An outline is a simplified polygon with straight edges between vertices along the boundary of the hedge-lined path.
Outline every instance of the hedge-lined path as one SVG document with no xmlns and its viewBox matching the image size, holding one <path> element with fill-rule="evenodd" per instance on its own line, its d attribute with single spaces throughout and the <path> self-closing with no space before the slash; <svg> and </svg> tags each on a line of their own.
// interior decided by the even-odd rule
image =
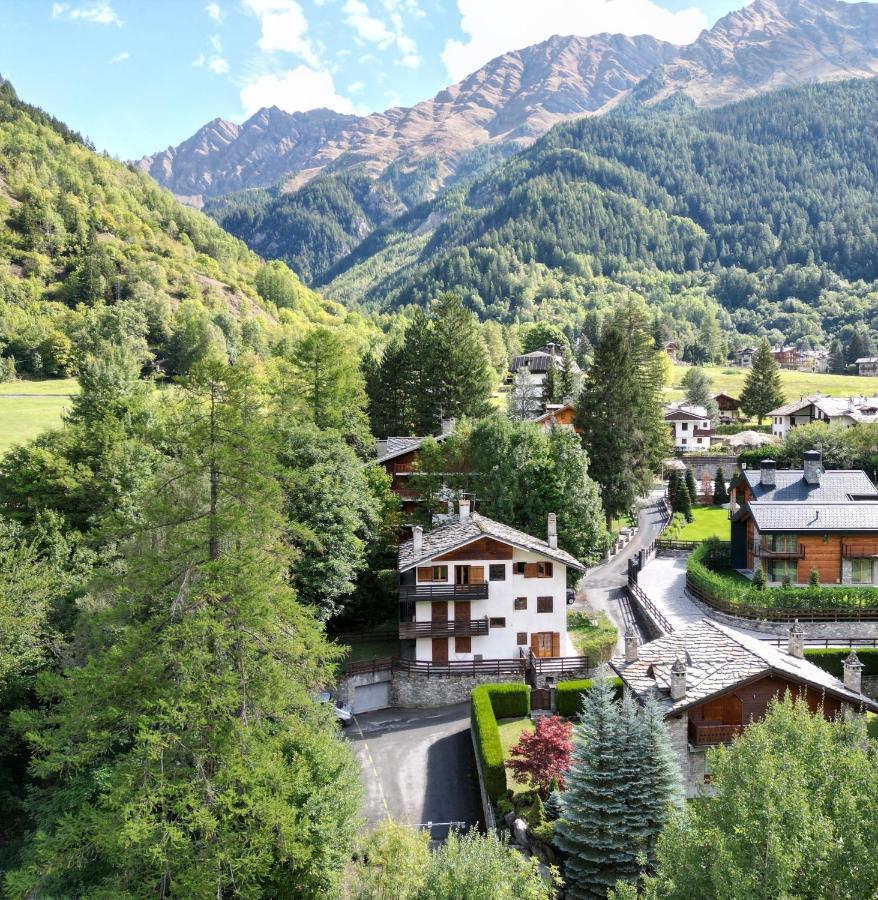
<svg viewBox="0 0 878 900">
<path fill-rule="evenodd" d="M 370 827 L 391 818 L 416 825 L 428 822 L 463 822 L 468 826 L 480 824 L 481 809 L 470 733 L 470 704 L 463 703 L 439 708 L 416 710 L 387 709 L 359 715 L 346 732 L 360 764 L 364 795 L 362 814 Z M 447 829 L 436 827 L 431 834 L 436 839 L 445 839 Z"/>
<path fill-rule="evenodd" d="M 623 636 L 626 629 L 626 622 L 622 605 L 626 597 L 628 560 L 642 548 L 651 544 L 661 531 L 663 521 L 658 504 L 663 494 L 663 489 L 656 489 L 649 494 L 649 503 L 639 512 L 639 531 L 626 547 L 609 560 L 589 570 L 580 583 L 573 609 L 582 609 L 587 605 L 593 611 L 604 611 L 616 627 L 618 632 L 616 652 L 624 652 Z"/>
</svg>

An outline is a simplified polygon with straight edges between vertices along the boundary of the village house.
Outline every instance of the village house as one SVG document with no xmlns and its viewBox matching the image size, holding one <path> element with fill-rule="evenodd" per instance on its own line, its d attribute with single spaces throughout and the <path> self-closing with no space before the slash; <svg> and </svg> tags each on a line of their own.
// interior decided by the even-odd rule
<svg viewBox="0 0 878 900">
<path fill-rule="evenodd" d="M 672 439 L 677 450 L 702 450 L 709 449 L 713 432 L 711 421 L 706 409 L 700 406 L 689 405 L 684 403 L 672 403 L 665 407 L 665 421 L 670 428 Z"/>
<path fill-rule="evenodd" d="M 676 341 L 670 340 L 665 343 L 663 348 L 672 363 L 676 364 L 678 360 L 680 347 Z"/>
<path fill-rule="evenodd" d="M 625 657 L 615 657 L 610 664 L 639 703 L 652 696 L 661 708 L 681 770 L 687 798 L 695 797 L 711 782 L 706 750 L 713 746 L 730 742 L 752 724 L 763 720 L 770 700 L 787 694 L 803 697 L 812 711 L 831 718 L 840 712 L 877 712 L 878 704 L 862 694 L 862 665 L 853 650 L 845 661 L 843 681 L 804 659 L 804 635 L 797 622 L 791 629 L 785 649 L 746 635 L 707 619 L 699 622 L 640 646 L 633 628 L 625 634 Z"/>
<path fill-rule="evenodd" d="M 793 369 L 798 368 L 800 357 L 800 351 L 794 346 L 777 346 L 772 349 L 772 355 L 780 368 Z"/>
<path fill-rule="evenodd" d="M 878 357 L 861 357 L 854 360 L 857 367 L 857 374 L 860 376 L 874 376 L 878 375 Z"/>
<path fill-rule="evenodd" d="M 520 369 L 525 368 L 530 372 L 534 382 L 542 398 L 545 393 L 545 382 L 551 361 L 554 360 L 557 377 L 563 362 L 563 353 L 551 342 L 544 350 L 539 350 L 517 356 L 513 360 L 510 367 L 510 375 L 514 378 Z M 575 360 L 571 358 L 571 371 L 577 375 L 582 371 Z"/>
<path fill-rule="evenodd" d="M 732 362 L 734 366 L 747 368 L 751 367 L 753 358 L 758 349 L 754 347 L 747 347 L 734 351 L 731 355 Z"/>
<path fill-rule="evenodd" d="M 783 438 L 791 428 L 820 421 L 845 427 L 878 422 L 878 396 L 866 397 L 830 397 L 817 393 L 786 404 L 770 411 L 767 415 L 771 418 L 773 436 Z"/>
<path fill-rule="evenodd" d="M 807 585 L 812 569 L 817 570 L 820 584 L 878 585 L 878 492 L 866 474 L 859 470 L 824 470 L 819 451 L 807 451 L 803 456 L 803 469 L 777 470 L 775 460 L 763 460 L 759 472 L 745 470 L 730 487 L 731 542 L 730 559 L 733 567 L 750 575 L 760 566 L 771 584 L 786 580 Z"/>
<path fill-rule="evenodd" d="M 433 436 L 396 436 L 377 441 L 375 463 L 384 467 L 391 479 L 391 490 L 401 499 L 404 512 L 411 513 L 417 506 L 421 499 L 418 491 L 411 486 L 411 475 L 417 471 L 416 465 L 422 445 L 430 438 L 440 443 L 455 433 L 456 421 L 452 418 L 442 420 L 440 434 Z"/>
<path fill-rule="evenodd" d="M 576 409 L 573 404 L 569 402 L 561 404 L 547 404 L 545 413 L 533 420 L 539 427 L 545 431 L 550 431 L 560 427 L 565 427 L 574 429 L 577 433 L 581 433 L 581 429 L 576 426 L 574 422 Z"/>
<path fill-rule="evenodd" d="M 722 424 L 730 424 L 740 417 L 740 403 L 736 398 L 724 393 L 718 393 L 713 396 L 719 411 L 719 419 Z"/>
<path fill-rule="evenodd" d="M 577 656 L 567 630 L 567 571 L 584 572 L 586 567 L 558 546 L 555 514 L 549 514 L 545 541 L 471 511 L 470 500 L 459 500 L 459 514 L 451 521 L 426 533 L 415 525 L 412 538 L 399 547 L 400 640 L 412 642 L 407 652 L 417 660 L 438 663 L 518 658 L 522 652 L 532 651 L 535 657 L 560 657 Z"/>
</svg>

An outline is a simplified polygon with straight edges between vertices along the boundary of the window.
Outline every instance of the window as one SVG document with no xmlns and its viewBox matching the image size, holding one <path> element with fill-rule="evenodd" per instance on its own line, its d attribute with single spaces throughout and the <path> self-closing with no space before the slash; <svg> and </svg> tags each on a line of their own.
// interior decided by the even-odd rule
<svg viewBox="0 0 878 900">
<path fill-rule="evenodd" d="M 549 596 L 542 596 L 537 598 L 537 613 L 549 613 L 553 612 L 553 597 Z"/>
<path fill-rule="evenodd" d="M 518 597 L 514 599 L 514 611 L 520 611 L 527 609 L 527 597 Z"/>
<path fill-rule="evenodd" d="M 471 636 L 455 636 L 455 653 L 467 653 L 471 652 Z"/>
<path fill-rule="evenodd" d="M 489 626 L 492 628 L 506 628 L 506 621 L 505 617 L 491 617 L 489 620 Z"/>
<path fill-rule="evenodd" d="M 684 431 L 688 431 L 688 422 L 682 422 L 681 425 L 681 430 Z"/>
<path fill-rule="evenodd" d="M 537 562 L 537 577 L 552 577 L 553 573 L 553 564 L 550 562 Z"/>
<path fill-rule="evenodd" d="M 446 564 L 439 566 L 434 566 L 418 567 L 417 572 L 417 578 L 418 582 L 445 582 L 448 578 L 448 568 Z"/>
<path fill-rule="evenodd" d="M 794 583 L 797 576 L 797 561 L 790 559 L 770 560 L 768 574 L 769 580 L 774 581 L 781 582 L 788 578 Z"/>
<path fill-rule="evenodd" d="M 489 577 L 490 581 L 506 581 L 506 568 L 505 564 L 490 564 L 489 569 Z"/>
<path fill-rule="evenodd" d="M 525 575 L 525 562 L 513 562 L 513 573 L 519 575 Z"/>
<path fill-rule="evenodd" d="M 869 584 L 873 583 L 873 560 L 865 558 L 855 558 L 851 560 L 851 582 L 855 584 Z"/>
<path fill-rule="evenodd" d="M 516 636 L 516 641 L 517 645 L 527 645 L 527 632 L 518 632 Z"/>
<path fill-rule="evenodd" d="M 448 577 L 448 566 L 433 566 L 432 581 L 447 581 Z"/>
<path fill-rule="evenodd" d="M 681 439 L 681 443 L 684 445 L 688 444 L 687 443 L 687 437 L 686 439 L 685 437 Z"/>
<path fill-rule="evenodd" d="M 796 553 L 798 549 L 797 544 L 797 535 L 781 534 L 767 536 L 768 548 L 773 551 L 780 552 Z"/>
</svg>

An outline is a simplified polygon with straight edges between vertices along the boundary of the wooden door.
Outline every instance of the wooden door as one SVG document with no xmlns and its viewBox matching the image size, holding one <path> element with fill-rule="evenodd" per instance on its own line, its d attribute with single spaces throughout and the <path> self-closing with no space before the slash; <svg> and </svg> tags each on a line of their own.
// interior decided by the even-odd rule
<svg viewBox="0 0 878 900">
<path fill-rule="evenodd" d="M 466 585 L 470 584 L 470 565 L 457 565 L 455 568 L 455 583 L 458 585 Z"/>
<path fill-rule="evenodd" d="M 546 632 L 539 632 L 531 634 L 531 649 L 534 656 L 543 658 L 556 657 L 560 657 L 560 633 Z"/>
<path fill-rule="evenodd" d="M 471 618 L 471 601 L 455 600 L 454 618 L 456 622 L 469 622 Z"/>
<path fill-rule="evenodd" d="M 442 638 L 432 638 L 432 663 L 446 664 L 449 658 L 448 647 L 448 637 Z"/>
<path fill-rule="evenodd" d="M 431 620 L 433 623 L 442 622 L 446 622 L 448 619 L 447 601 L 433 601 L 431 604 Z"/>
</svg>

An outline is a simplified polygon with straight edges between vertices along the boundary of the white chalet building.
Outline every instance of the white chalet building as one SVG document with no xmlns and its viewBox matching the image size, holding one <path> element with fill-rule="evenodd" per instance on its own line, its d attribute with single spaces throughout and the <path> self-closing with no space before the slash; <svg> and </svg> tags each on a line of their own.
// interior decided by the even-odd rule
<svg viewBox="0 0 878 900">
<path fill-rule="evenodd" d="M 791 428 L 819 421 L 843 427 L 850 427 L 860 424 L 875 423 L 878 419 L 878 396 L 868 397 L 828 397 L 821 394 L 814 394 L 786 404 L 767 413 L 772 423 L 772 434 L 783 438 Z"/>
<path fill-rule="evenodd" d="M 585 567 L 571 555 L 558 547 L 555 514 L 549 515 L 547 540 L 542 540 L 471 511 L 469 500 L 460 500 L 459 513 L 452 521 L 425 533 L 415 525 L 412 538 L 399 547 L 400 617 L 400 639 L 414 641 L 415 660 L 436 663 L 516 658 L 529 649 L 538 657 L 565 657 L 577 655 L 567 632 L 567 568 L 584 573 Z"/>
<path fill-rule="evenodd" d="M 675 448 L 679 450 L 706 450 L 710 448 L 713 431 L 711 420 L 704 407 L 677 403 L 665 407 L 665 422 L 669 425 Z"/>
</svg>

